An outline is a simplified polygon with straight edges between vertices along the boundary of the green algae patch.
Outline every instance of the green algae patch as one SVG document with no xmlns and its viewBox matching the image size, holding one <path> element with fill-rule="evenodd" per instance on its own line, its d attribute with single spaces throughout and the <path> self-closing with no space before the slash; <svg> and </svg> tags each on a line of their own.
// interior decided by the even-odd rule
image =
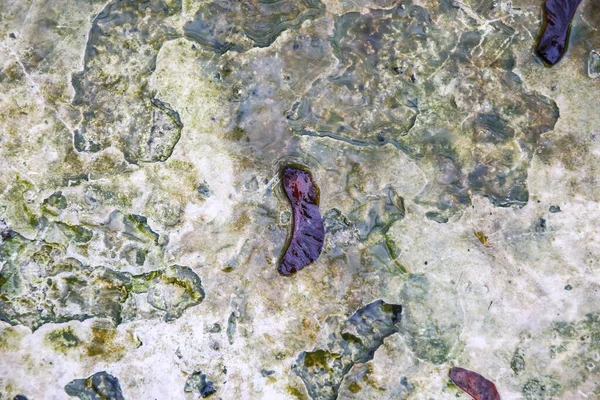
<svg viewBox="0 0 600 400">
<path fill-rule="evenodd" d="M 525 359 L 523 353 L 521 349 L 517 349 L 513 355 L 513 356 L 510 363 L 511 368 L 515 374 L 519 374 L 525 370 Z"/>
<path fill-rule="evenodd" d="M 149 225 L 146 217 L 138 215 L 132 214 L 126 215 L 126 226 L 130 232 L 135 232 L 140 234 L 135 236 L 142 237 L 151 242 L 158 244 L 159 235 L 151 229 Z"/>
<path fill-rule="evenodd" d="M 133 277 L 132 288 L 132 293 L 148 293 L 147 297 L 148 303 L 157 309 L 165 312 L 164 317 L 165 321 L 171 321 L 180 317 L 185 309 L 198 304 L 203 300 L 205 295 L 202 287 L 200 278 L 189 268 L 177 265 L 174 265 L 164 269 Z"/>
<path fill-rule="evenodd" d="M 11 222 L 14 226 L 24 230 L 30 231 L 34 230 L 38 227 L 39 217 L 34 209 L 30 206 L 26 200 L 29 196 L 26 194 L 34 190 L 35 186 L 32 182 L 25 180 L 18 176 L 16 176 L 13 181 L 7 189 L 0 197 L 0 205 L 6 206 L 4 214 Z"/>
<path fill-rule="evenodd" d="M 71 225 L 61 222 L 56 222 L 56 224 L 69 240 L 73 241 L 76 243 L 81 244 L 89 242 L 93 236 L 93 232 L 85 227 L 80 225 Z"/>
<path fill-rule="evenodd" d="M 349 386 L 348 388 L 350 392 L 355 393 L 361 392 L 362 388 L 358 383 L 354 382 L 352 382 Z"/>
<path fill-rule="evenodd" d="M 229 344 L 233 344 L 234 341 L 237 328 L 237 318 L 235 312 L 232 312 L 229 317 L 228 320 L 226 332 Z"/>
<path fill-rule="evenodd" d="M 488 242 L 488 237 L 481 231 L 475 231 L 474 234 L 475 236 L 481 243 L 483 245 L 486 247 L 490 247 L 489 240 Z"/>
<path fill-rule="evenodd" d="M 327 371 L 331 371 L 330 360 L 338 359 L 341 357 L 339 354 L 333 353 L 323 350 L 317 350 L 317 351 L 306 353 L 304 359 L 304 368 L 313 368 L 322 369 Z"/>
<path fill-rule="evenodd" d="M 61 191 L 57 191 L 43 201 L 41 208 L 42 211 L 53 216 L 58 216 L 63 210 L 67 208 L 67 202 L 65 197 Z"/>
<path fill-rule="evenodd" d="M 125 347 L 116 343 L 117 331 L 111 323 L 97 322 L 91 328 L 92 338 L 90 342 L 85 345 L 87 357 L 104 356 L 110 356 L 110 358 L 120 358 L 119 355 L 123 356 L 126 350 Z"/>
<path fill-rule="evenodd" d="M 297 400 L 305 400 L 309 398 L 305 393 L 299 389 L 295 387 L 291 386 L 287 385 L 289 386 L 286 386 L 286 391 Z"/>
<path fill-rule="evenodd" d="M 9 351 L 18 350 L 21 341 L 26 334 L 15 327 L 9 326 L 0 330 L 0 350 Z"/>
<path fill-rule="evenodd" d="M 82 343 L 80 339 L 69 325 L 65 328 L 54 330 L 46 334 L 45 340 L 52 348 L 61 353 L 65 354 L 71 349 L 78 347 Z"/>
</svg>

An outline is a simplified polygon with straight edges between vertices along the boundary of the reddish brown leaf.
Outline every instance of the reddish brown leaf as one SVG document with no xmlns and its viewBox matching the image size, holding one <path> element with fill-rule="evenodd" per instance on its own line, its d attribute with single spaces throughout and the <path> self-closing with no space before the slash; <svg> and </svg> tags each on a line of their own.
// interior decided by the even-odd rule
<svg viewBox="0 0 600 400">
<path fill-rule="evenodd" d="M 493 382 L 488 380 L 482 376 L 472 371 L 457 367 L 453 367 L 450 372 L 450 378 L 456 385 L 476 400 L 501 400 L 500 396 Z"/>
</svg>

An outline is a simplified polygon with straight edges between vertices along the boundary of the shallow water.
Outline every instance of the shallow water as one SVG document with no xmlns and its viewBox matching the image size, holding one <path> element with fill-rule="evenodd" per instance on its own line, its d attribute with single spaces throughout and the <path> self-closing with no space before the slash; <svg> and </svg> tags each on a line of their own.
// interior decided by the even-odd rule
<svg viewBox="0 0 600 400">
<path fill-rule="evenodd" d="M 543 1 L 463 1 L 315 0 L 291 1 L 63 0 L 48 2 L 0 0 L 0 398 L 58 399 L 89 396 L 88 389 L 105 381 L 110 398 L 194 399 L 204 395 L 225 399 L 431 399 L 469 398 L 448 377 L 452 366 L 474 371 L 493 382 L 503 399 L 567 399 L 600 397 L 600 310 L 598 174 L 600 147 L 600 1 L 583 0 L 573 20 L 566 55 L 551 69 L 534 52 L 544 19 Z M 319 191 L 318 206 L 326 233 L 319 258 L 290 277 L 277 271 L 293 228 L 294 216 L 281 181 L 281 169 L 296 164 L 309 171 Z"/>
</svg>

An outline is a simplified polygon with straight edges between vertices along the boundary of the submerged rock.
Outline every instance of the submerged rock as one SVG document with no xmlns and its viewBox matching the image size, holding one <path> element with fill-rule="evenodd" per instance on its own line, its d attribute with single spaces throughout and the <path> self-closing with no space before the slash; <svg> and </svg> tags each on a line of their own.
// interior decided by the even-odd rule
<svg viewBox="0 0 600 400">
<path fill-rule="evenodd" d="M 196 391 L 200 394 L 202 398 L 206 398 L 215 393 L 216 391 L 213 382 L 207 380 L 206 375 L 199 371 L 194 371 L 188 378 L 185 385 L 184 390 L 186 392 L 192 392 Z"/>
<path fill-rule="evenodd" d="M 437 365 L 445 363 L 452 358 L 451 354 L 457 343 L 462 329 L 463 318 L 460 313 L 460 306 L 451 287 L 443 286 L 439 283 L 433 284 L 425 275 L 413 274 L 407 278 L 401 293 L 401 298 L 404 308 L 403 322 L 400 331 L 404 338 L 408 347 L 417 358 Z"/>
<path fill-rule="evenodd" d="M 350 370 L 355 363 L 364 363 L 372 359 L 376 350 L 382 345 L 385 338 L 399 331 L 399 325 L 401 318 L 402 306 L 385 303 L 380 299 L 359 309 L 342 325 L 340 330 L 332 334 L 327 349 L 318 349 L 308 352 L 301 352 L 294 367 L 295 373 L 300 376 L 312 400 L 323 399 L 336 399 L 340 385 L 344 377 Z"/>
<path fill-rule="evenodd" d="M 5 263 L 0 273 L 0 320 L 15 325 L 24 325 L 34 330 L 46 323 L 56 323 L 100 317 L 111 319 L 116 325 L 125 320 L 160 317 L 167 321 L 179 318 L 186 309 L 203 301 L 204 293 L 200 278 L 188 267 L 175 265 L 136 275 L 118 271 L 102 266 L 92 267 L 70 257 L 65 247 L 55 243 L 29 240 L 14 231 L 3 232 L 3 241 L 0 245 L 0 253 Z"/>
<path fill-rule="evenodd" d="M 68 395 L 77 397 L 81 400 L 124 400 L 118 379 L 104 371 L 101 371 L 94 374 L 86 379 L 75 379 L 65 386 L 65 390 Z"/>
<path fill-rule="evenodd" d="M 242 52 L 253 47 L 269 47 L 284 30 L 300 26 L 305 20 L 314 18 L 324 13 L 324 7 L 319 0 L 309 0 L 293 1 L 287 0 L 272 2 L 258 2 L 246 0 L 235 2 L 213 0 L 204 3 L 195 15 L 194 20 L 186 23 L 184 27 L 184 33 L 185 37 L 218 54 L 222 54 L 228 51 Z"/>
<path fill-rule="evenodd" d="M 390 9 L 365 9 L 361 12 L 349 12 L 336 17 L 334 33 L 330 40 L 332 50 L 339 63 L 326 77 L 316 80 L 287 113 L 288 123 L 296 135 L 324 137 L 360 147 L 392 146 L 405 153 L 429 171 L 429 182 L 415 200 L 421 204 L 433 207 L 432 219 L 443 223 L 456 211 L 471 204 L 472 195 L 486 196 L 496 207 L 525 206 L 529 197 L 526 183 L 528 167 L 541 134 L 552 130 L 558 118 L 558 108 L 552 100 L 537 93 L 527 91 L 515 71 L 516 59 L 508 47 L 515 34 L 514 29 L 498 21 L 492 22 L 490 27 L 475 25 L 462 32 L 447 25 L 460 11 L 451 8 L 444 10 L 445 18 L 432 19 L 428 8 L 409 2 L 403 2 Z"/>
<path fill-rule="evenodd" d="M 180 137 L 182 126 L 179 114 L 166 103 L 156 98 L 149 84 L 156 65 L 156 57 L 163 43 L 181 35 L 166 21 L 181 11 L 181 1 L 170 2 L 161 0 L 143 4 L 133 0 L 115 1 L 111 2 L 93 19 L 85 53 L 84 70 L 73 75 L 72 81 L 75 91 L 74 104 L 80 108 L 82 116 L 81 124 L 74 134 L 74 144 L 78 151 L 95 152 L 111 146 L 118 146 L 130 163 L 165 161 L 171 154 Z"/>
<path fill-rule="evenodd" d="M 541 377 L 528 380 L 524 385 L 522 389 L 523 394 L 526 400 L 550 400 L 555 398 L 562 391 L 562 387 L 557 381 L 557 380 L 550 376 L 541 376 Z"/>
<path fill-rule="evenodd" d="M 595 79 L 600 78 L 600 54 L 597 50 L 592 50 L 589 55 L 588 60 L 588 76 L 591 78 Z"/>
</svg>

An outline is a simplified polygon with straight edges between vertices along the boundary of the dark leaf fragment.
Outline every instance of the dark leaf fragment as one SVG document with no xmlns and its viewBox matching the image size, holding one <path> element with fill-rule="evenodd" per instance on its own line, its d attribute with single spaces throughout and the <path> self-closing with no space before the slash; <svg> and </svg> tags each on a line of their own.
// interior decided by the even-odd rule
<svg viewBox="0 0 600 400">
<path fill-rule="evenodd" d="M 552 65 L 556 64 L 562 57 L 566 51 L 568 36 L 572 19 L 581 0 L 546 0 L 545 7 L 545 14 L 546 18 L 544 30 L 540 38 L 537 48 L 537 53 L 543 60 Z"/>
<path fill-rule="evenodd" d="M 482 376 L 472 371 L 457 367 L 453 367 L 450 372 L 450 378 L 458 387 L 467 393 L 476 400 L 501 400 L 500 396 L 493 382 L 488 380 Z"/>
<path fill-rule="evenodd" d="M 318 206 L 319 202 L 318 198 L 319 192 L 309 172 L 299 168 L 288 166 L 283 169 L 282 176 L 283 186 L 292 206 L 293 220 L 292 236 L 285 253 L 279 266 L 279 272 L 284 275 L 290 275 L 310 264 L 318 258 L 322 250 L 325 234 L 323 221 Z"/>
</svg>

